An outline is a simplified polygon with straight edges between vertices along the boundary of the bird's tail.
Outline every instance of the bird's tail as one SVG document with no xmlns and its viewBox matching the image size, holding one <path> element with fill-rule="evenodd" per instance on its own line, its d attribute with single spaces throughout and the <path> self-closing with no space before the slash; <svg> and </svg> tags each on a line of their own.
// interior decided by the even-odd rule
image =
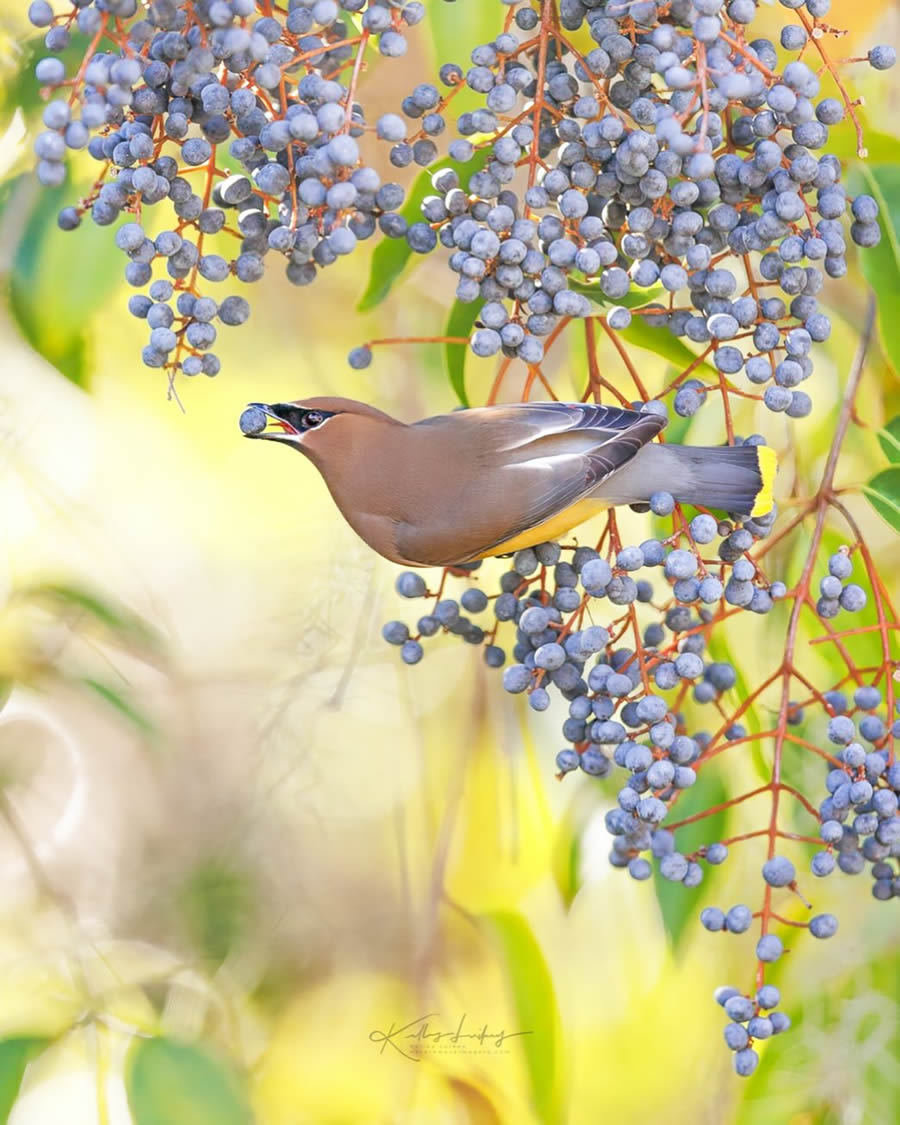
<svg viewBox="0 0 900 1125">
<path fill-rule="evenodd" d="M 765 446 L 732 446 L 700 447 L 653 443 L 644 447 L 631 463 L 604 483 L 600 491 L 615 503 L 630 503 L 648 500 L 655 491 L 667 491 L 679 502 L 745 515 L 757 516 L 766 514 L 774 506 L 773 491 L 777 463 L 774 451 Z"/>
</svg>

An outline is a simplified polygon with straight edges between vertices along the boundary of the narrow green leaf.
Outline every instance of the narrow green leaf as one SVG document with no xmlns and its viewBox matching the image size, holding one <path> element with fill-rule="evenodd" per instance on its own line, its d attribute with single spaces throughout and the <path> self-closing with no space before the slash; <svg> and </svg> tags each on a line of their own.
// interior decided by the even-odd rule
<svg viewBox="0 0 900 1125">
<path fill-rule="evenodd" d="M 368 285 L 356 308 L 361 312 L 369 311 L 376 307 L 386 298 L 414 255 L 406 239 L 391 239 L 385 237 L 379 242 L 372 255 Z M 432 178 L 435 173 L 443 169 L 452 168 L 459 175 L 461 183 L 466 184 L 473 173 L 482 169 L 486 163 L 489 155 L 489 148 L 477 150 L 469 162 L 460 163 L 447 158 L 440 160 L 420 173 L 408 193 L 406 201 L 400 212 L 409 224 L 422 220 L 421 206 L 426 197 L 434 193 Z"/>
<path fill-rule="evenodd" d="M 598 283 L 591 283 L 569 278 L 568 287 L 586 296 L 598 305 L 606 307 L 614 307 L 619 306 L 631 309 L 643 308 L 659 300 L 665 291 L 660 285 L 646 290 L 632 290 L 621 299 L 611 299 L 604 294 Z"/>
<path fill-rule="evenodd" d="M 26 1068 L 29 1062 L 52 1042 L 48 1038 L 33 1036 L 18 1036 L 0 1039 L 0 1125 L 6 1124 L 19 1093 Z"/>
<path fill-rule="evenodd" d="M 645 317 L 635 316 L 627 329 L 617 331 L 617 335 L 625 342 L 652 352 L 670 361 L 678 371 L 682 371 L 696 361 L 697 356 L 677 337 L 673 336 L 665 326 L 657 327 L 650 325 Z M 644 308 L 659 301 L 665 292 L 660 285 L 644 291 L 631 291 L 623 298 L 614 300 L 607 297 L 597 284 L 569 280 L 569 287 L 587 296 L 598 305 L 609 307 L 621 305 L 630 309 Z M 709 364 L 702 363 L 695 370 L 718 376 Z"/>
<path fill-rule="evenodd" d="M 0 131 L 5 130 L 17 109 L 29 120 L 38 116 L 46 104 L 40 93 L 41 85 L 34 73 L 35 64 L 48 54 L 43 35 L 35 35 L 18 45 L 15 51 L 8 52 L 8 67 L 6 58 L 0 62 Z M 84 55 L 89 39 L 75 29 L 68 47 L 55 55 L 65 64 L 67 75 L 74 73 Z M 57 93 L 58 99 L 64 95 Z"/>
<path fill-rule="evenodd" d="M 730 644 L 727 630 L 714 631 L 710 638 L 708 650 L 711 660 L 725 662 L 731 665 L 735 672 L 735 697 L 740 700 L 748 698 L 751 693 L 746 677 L 742 669 L 743 661 L 739 658 Z M 765 757 L 760 740 L 754 740 L 745 747 L 760 779 L 767 782 L 771 779 L 771 768 Z M 751 707 L 744 714 L 741 720 L 751 734 L 759 734 L 762 729 L 758 707 Z"/>
<path fill-rule="evenodd" d="M 464 72 L 468 69 L 472 50 L 479 45 L 492 42 L 502 29 L 503 13 L 496 4 L 482 0 L 464 0 L 450 4 L 442 0 L 428 0 L 427 24 L 433 50 L 433 67 L 435 71 L 444 63 L 454 62 L 460 65 Z M 455 117 L 464 112 L 473 110 L 484 104 L 483 96 L 466 86 L 456 93 L 449 111 Z M 447 89 L 441 86 L 441 93 L 446 95 Z"/>
<path fill-rule="evenodd" d="M 581 831 L 574 809 L 570 806 L 558 826 L 551 856 L 551 873 L 566 909 L 570 908 L 580 887 Z"/>
<path fill-rule="evenodd" d="M 76 680 L 97 695 L 136 727 L 143 736 L 155 736 L 159 733 L 153 721 L 136 707 L 123 695 L 121 691 L 91 677 L 84 677 Z"/>
<path fill-rule="evenodd" d="M 70 380 L 81 386 L 87 384 L 90 366 L 88 323 L 94 314 L 102 309 L 121 278 L 122 259 L 107 231 L 88 221 L 75 232 L 61 232 L 55 219 L 61 208 L 88 193 L 87 184 L 75 185 L 68 179 L 58 188 L 41 188 L 31 173 L 17 178 L 11 184 L 2 217 L 3 225 L 16 234 L 8 282 L 9 306 L 23 336 L 33 348 Z"/>
<path fill-rule="evenodd" d="M 251 1125 L 253 1115 L 242 1084 L 230 1067 L 202 1047 L 166 1038 L 137 1038 L 130 1050 L 126 1070 L 126 1086 L 129 1105 L 136 1125 Z"/>
<path fill-rule="evenodd" d="M 697 914 L 697 897 L 694 890 L 663 878 L 655 867 L 653 876 L 656 895 L 665 929 L 672 947 L 677 951 L 688 921 Z M 677 803 L 672 819 L 679 821 L 722 803 L 728 799 L 726 789 L 715 765 L 708 765 L 699 770 L 696 782 Z M 676 849 L 683 854 L 693 852 L 702 845 L 720 841 L 726 835 L 727 809 L 676 830 Z"/>
<path fill-rule="evenodd" d="M 863 486 L 863 490 L 871 505 L 894 530 L 900 532 L 900 465 L 885 470 L 874 476 L 867 485 Z"/>
<path fill-rule="evenodd" d="M 561 1067 L 563 1057 L 561 1047 L 561 1021 L 551 972 L 530 926 L 521 914 L 507 912 L 497 912 L 481 916 L 501 953 L 519 1025 L 506 1031 L 524 1033 L 517 1037 L 524 1054 L 530 1081 L 532 1098 L 538 1118 L 545 1125 L 552 1125 L 563 1121 Z"/>
<path fill-rule="evenodd" d="M 502 15 L 490 4 L 465 2 L 454 5 L 443 3 L 429 3 L 427 23 L 429 28 L 436 58 L 441 61 L 454 60 L 465 67 L 471 51 L 476 45 L 491 42 L 502 29 Z"/>
<path fill-rule="evenodd" d="M 698 356 L 665 327 L 655 327 L 647 323 L 645 317 L 634 317 L 629 327 L 617 333 L 625 343 L 649 351 L 666 359 L 674 365 L 680 373 L 696 362 Z M 698 377 L 705 374 L 718 379 L 718 374 L 708 363 L 704 362 L 695 367 L 694 372 Z"/>
<path fill-rule="evenodd" d="M 900 414 L 889 422 L 884 429 L 878 431 L 878 440 L 890 464 L 900 464 Z"/>
<path fill-rule="evenodd" d="M 83 587 L 64 583 L 44 583 L 26 588 L 21 592 L 23 597 L 41 603 L 49 603 L 57 614 L 70 609 L 85 614 L 113 635 L 116 640 L 127 646 L 137 645 L 155 650 L 161 649 L 161 640 L 152 628 L 140 617 L 116 605 L 98 594 Z"/>
<path fill-rule="evenodd" d="M 673 413 L 663 432 L 664 439 L 667 443 L 680 444 L 685 444 L 687 436 L 693 424 L 695 416 L 691 415 L 685 417 Z M 667 537 L 663 534 L 662 538 Z M 662 529 L 662 523 L 659 528 Z"/>
<path fill-rule="evenodd" d="M 446 372 L 451 385 L 461 404 L 466 407 L 470 406 L 465 385 L 465 363 L 469 348 L 467 343 L 446 343 L 444 349 Z M 480 308 L 479 302 L 464 303 L 456 299 L 452 307 L 445 330 L 445 336 L 469 339 Z"/>
<path fill-rule="evenodd" d="M 861 187 L 876 199 L 880 208 L 879 222 L 883 236 L 878 246 L 862 250 L 859 256 L 862 272 L 877 297 L 879 336 L 885 356 L 894 371 L 900 374 L 900 165 L 892 164 L 872 165 L 860 162 L 855 169 L 852 186 Z"/>
</svg>

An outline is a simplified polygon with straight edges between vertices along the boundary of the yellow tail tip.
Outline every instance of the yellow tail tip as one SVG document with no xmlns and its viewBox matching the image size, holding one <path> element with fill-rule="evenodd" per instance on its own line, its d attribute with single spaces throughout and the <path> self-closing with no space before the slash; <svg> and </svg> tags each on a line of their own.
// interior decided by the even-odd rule
<svg viewBox="0 0 900 1125">
<path fill-rule="evenodd" d="M 757 446 L 758 462 L 762 483 L 751 513 L 752 517 L 764 515 L 771 511 L 774 506 L 774 484 L 777 471 L 777 458 L 774 450 L 767 446 L 761 445 Z"/>
</svg>

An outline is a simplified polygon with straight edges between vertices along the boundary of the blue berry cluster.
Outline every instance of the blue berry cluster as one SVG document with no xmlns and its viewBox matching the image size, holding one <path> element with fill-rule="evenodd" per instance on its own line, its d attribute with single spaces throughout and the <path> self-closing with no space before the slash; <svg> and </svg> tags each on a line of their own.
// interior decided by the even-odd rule
<svg viewBox="0 0 900 1125">
<path fill-rule="evenodd" d="M 753 1046 L 754 1041 L 765 1040 L 788 1029 L 792 1023 L 785 1013 L 775 1010 L 781 999 L 779 989 L 772 985 L 762 985 L 751 998 L 732 986 L 719 987 L 715 993 L 716 1002 L 725 1010 L 730 1022 L 724 1027 L 724 1037 L 726 1044 L 733 1052 L 733 1063 L 736 1074 L 742 1077 L 748 1077 L 755 1071 L 760 1058 Z"/>
<path fill-rule="evenodd" d="M 549 57 L 537 29 L 540 5 L 518 4 L 512 28 L 472 51 L 468 68 L 447 64 L 440 73 L 448 87 L 462 83 L 485 99 L 483 107 L 460 114 L 448 152 L 460 162 L 484 149 L 488 160 L 466 180 L 447 168 L 436 172 L 418 224 L 392 217 L 381 229 L 421 252 L 440 242 L 448 251 L 459 301 L 479 305 L 471 347 L 479 357 L 502 355 L 536 365 L 543 357 L 546 339 L 564 319 L 595 315 L 595 298 L 608 306 L 608 325 L 626 329 L 634 314 L 620 302 L 642 305 L 647 322 L 706 347 L 723 376 L 744 378 L 772 411 L 801 419 L 812 409 L 810 395 L 799 386 L 814 372 L 813 345 L 829 339 L 830 323 L 816 301 L 825 279 L 846 273 L 847 236 L 864 248 L 879 243 L 878 204 L 869 196 L 847 197 L 839 159 L 826 151 L 831 127 L 841 124 L 848 106 L 823 92 L 819 75 L 799 54 L 809 45 L 803 22 L 785 25 L 778 45 L 749 31 L 757 13 L 755 0 L 675 0 L 663 10 L 654 2 L 559 3 L 560 29 Z M 437 86 L 419 85 L 401 105 L 406 118 L 390 113 L 378 122 L 379 133 L 395 142 L 390 159 L 402 167 L 446 128 Z M 673 404 L 678 415 L 691 416 L 707 399 L 698 380 L 683 384 Z M 564 34 L 586 26 L 595 46 L 583 56 Z M 877 47 L 868 59 L 879 70 L 893 64 L 892 48 Z M 786 9 L 806 8 L 815 21 L 827 5 L 783 2 Z M 351 364 L 365 367 L 371 352 L 356 348 Z M 411 143 L 410 133 L 419 121 L 421 138 Z"/>
<path fill-rule="evenodd" d="M 897 811 L 900 792 L 900 764 L 892 760 L 889 741 L 900 737 L 900 718 L 879 715 L 882 705 L 882 693 L 877 687 L 864 685 L 856 689 L 850 702 L 841 691 L 830 691 L 823 697 L 831 716 L 828 722 L 827 735 L 835 762 L 825 778 L 826 796 L 819 806 L 820 834 L 825 849 L 812 856 L 811 871 L 817 877 L 827 877 L 837 868 L 847 875 L 857 875 L 869 870 L 873 879 L 872 892 L 877 901 L 886 901 L 900 896 L 900 816 Z M 895 703 L 895 713 L 900 715 L 900 707 Z"/>
<path fill-rule="evenodd" d="M 114 238 L 128 258 L 125 280 L 141 292 L 129 301 L 130 312 L 148 322 L 149 338 L 142 354 L 145 365 L 190 375 L 217 375 L 221 363 L 213 350 L 219 326 L 244 324 L 251 312 L 245 297 L 202 294 L 200 286 L 258 282 L 271 253 L 282 261 L 288 281 L 301 287 L 376 231 L 378 221 L 402 204 L 405 191 L 363 162 L 358 144 L 366 129 L 362 111 L 342 77 L 349 61 L 371 41 L 383 56 L 397 58 L 406 52 L 405 29 L 422 21 L 425 6 L 416 0 L 292 0 L 286 11 L 250 0 L 217 0 L 207 4 L 158 0 L 144 9 L 133 0 L 85 0 L 67 14 L 56 14 L 46 0 L 36 0 L 28 7 L 31 24 L 44 30 L 48 55 L 37 63 L 36 75 L 51 97 L 43 113 L 45 129 L 35 140 L 38 179 L 48 187 L 63 184 L 67 151 L 85 149 L 103 168 L 90 196 L 59 213 L 59 226 L 72 231 L 87 213 L 100 226 L 126 218 Z M 142 222 L 144 209 L 166 203 L 173 213 L 171 227 L 151 236 Z M 78 73 L 69 77 L 59 54 L 75 39 L 87 49 Z M 155 268 L 167 275 L 153 280 Z"/>
<path fill-rule="evenodd" d="M 848 548 L 843 548 L 828 558 L 828 572 L 819 582 L 819 596 L 816 603 L 816 612 L 824 619 L 834 618 L 843 610 L 852 613 L 856 613 L 864 609 L 867 603 L 867 596 L 865 591 L 860 585 L 847 581 L 853 574 L 853 564 Z"/>
<path fill-rule="evenodd" d="M 436 172 L 419 221 L 409 222 L 400 212 L 405 192 L 364 161 L 359 145 L 367 126 L 351 80 L 353 56 L 370 42 L 388 59 L 406 54 L 405 29 L 422 21 L 426 8 L 417 0 L 292 0 L 284 10 L 246 0 L 178 3 L 162 0 L 139 11 L 135 0 L 88 0 L 68 14 L 56 14 L 47 0 L 32 0 L 28 18 L 44 32 L 47 52 L 35 72 L 51 96 L 35 146 L 41 183 L 62 184 L 67 151 L 85 149 L 104 167 L 90 196 L 60 213 L 60 226 L 73 230 L 87 212 L 102 226 L 132 216 L 119 241 L 128 257 L 127 281 L 144 290 L 159 265 L 174 286 L 200 302 L 187 310 L 157 298 L 132 302 L 132 312 L 151 321 L 145 363 L 185 374 L 217 373 L 216 326 L 246 320 L 247 308 L 199 293 L 201 283 L 257 282 L 272 251 L 283 260 L 288 281 L 302 287 L 375 234 L 404 240 L 416 254 L 446 247 L 460 300 L 479 305 L 471 347 L 480 356 L 504 355 L 537 365 L 559 320 L 590 316 L 593 296 L 609 306 L 608 324 L 624 329 L 633 315 L 625 305 L 651 302 L 647 321 L 709 348 L 718 371 L 758 385 L 768 408 L 798 418 L 810 412 L 810 396 L 798 386 L 813 373 L 812 344 L 827 340 L 831 326 L 815 300 L 825 277 L 845 273 L 846 231 L 861 246 L 874 246 L 880 237 L 877 202 L 867 195 L 848 200 L 838 160 L 823 149 L 848 106 L 821 93 L 819 75 L 799 57 L 809 40 L 803 23 L 786 24 L 777 44 L 747 35 L 757 11 L 753 0 L 675 0 L 661 9 L 651 0 L 515 2 L 510 28 L 473 50 L 468 68 L 444 63 L 437 84 L 421 83 L 374 127 L 396 168 L 434 163 L 447 128 L 446 102 L 461 83 L 484 98 L 484 105 L 459 115 L 447 151 L 460 162 L 485 149 L 486 161 L 463 182 L 452 168 Z M 142 233 L 141 209 L 168 201 L 177 221 L 152 239 Z M 696 385 L 684 384 L 674 406 L 681 415 L 694 414 L 706 397 Z M 87 45 L 83 63 L 71 77 L 59 55 L 75 37 Z M 894 65 L 893 49 L 879 45 L 867 57 L 877 71 Z M 583 55 L 565 35 L 585 26 L 596 46 Z M 350 353 L 354 367 L 366 366 L 372 353 L 363 347 Z M 788 10 L 804 5 L 815 22 L 823 5 L 784 1 Z M 750 272 L 749 254 L 759 255 L 759 278 Z M 671 294 L 669 307 L 652 303 L 655 294 Z M 534 33 L 550 17 L 553 36 Z M 758 281 L 777 287 L 760 296 Z"/>
</svg>

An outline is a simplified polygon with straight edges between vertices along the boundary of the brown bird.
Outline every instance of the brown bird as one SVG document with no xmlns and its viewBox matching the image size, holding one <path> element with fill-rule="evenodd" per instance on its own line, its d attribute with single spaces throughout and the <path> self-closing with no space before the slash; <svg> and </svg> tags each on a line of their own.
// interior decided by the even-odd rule
<svg viewBox="0 0 900 1125">
<path fill-rule="evenodd" d="M 276 441 L 303 452 L 316 465 L 344 518 L 370 547 L 391 561 L 412 566 L 454 566 L 554 539 L 609 506 L 646 502 L 654 492 L 667 491 L 678 501 L 745 515 L 762 515 L 772 508 L 775 454 L 765 446 L 690 447 L 651 442 L 667 423 L 659 414 L 586 403 L 534 402 L 462 410 L 407 425 L 366 404 L 343 398 L 321 397 L 286 403 L 249 405 L 241 417 L 241 430 L 247 437 Z"/>
</svg>

